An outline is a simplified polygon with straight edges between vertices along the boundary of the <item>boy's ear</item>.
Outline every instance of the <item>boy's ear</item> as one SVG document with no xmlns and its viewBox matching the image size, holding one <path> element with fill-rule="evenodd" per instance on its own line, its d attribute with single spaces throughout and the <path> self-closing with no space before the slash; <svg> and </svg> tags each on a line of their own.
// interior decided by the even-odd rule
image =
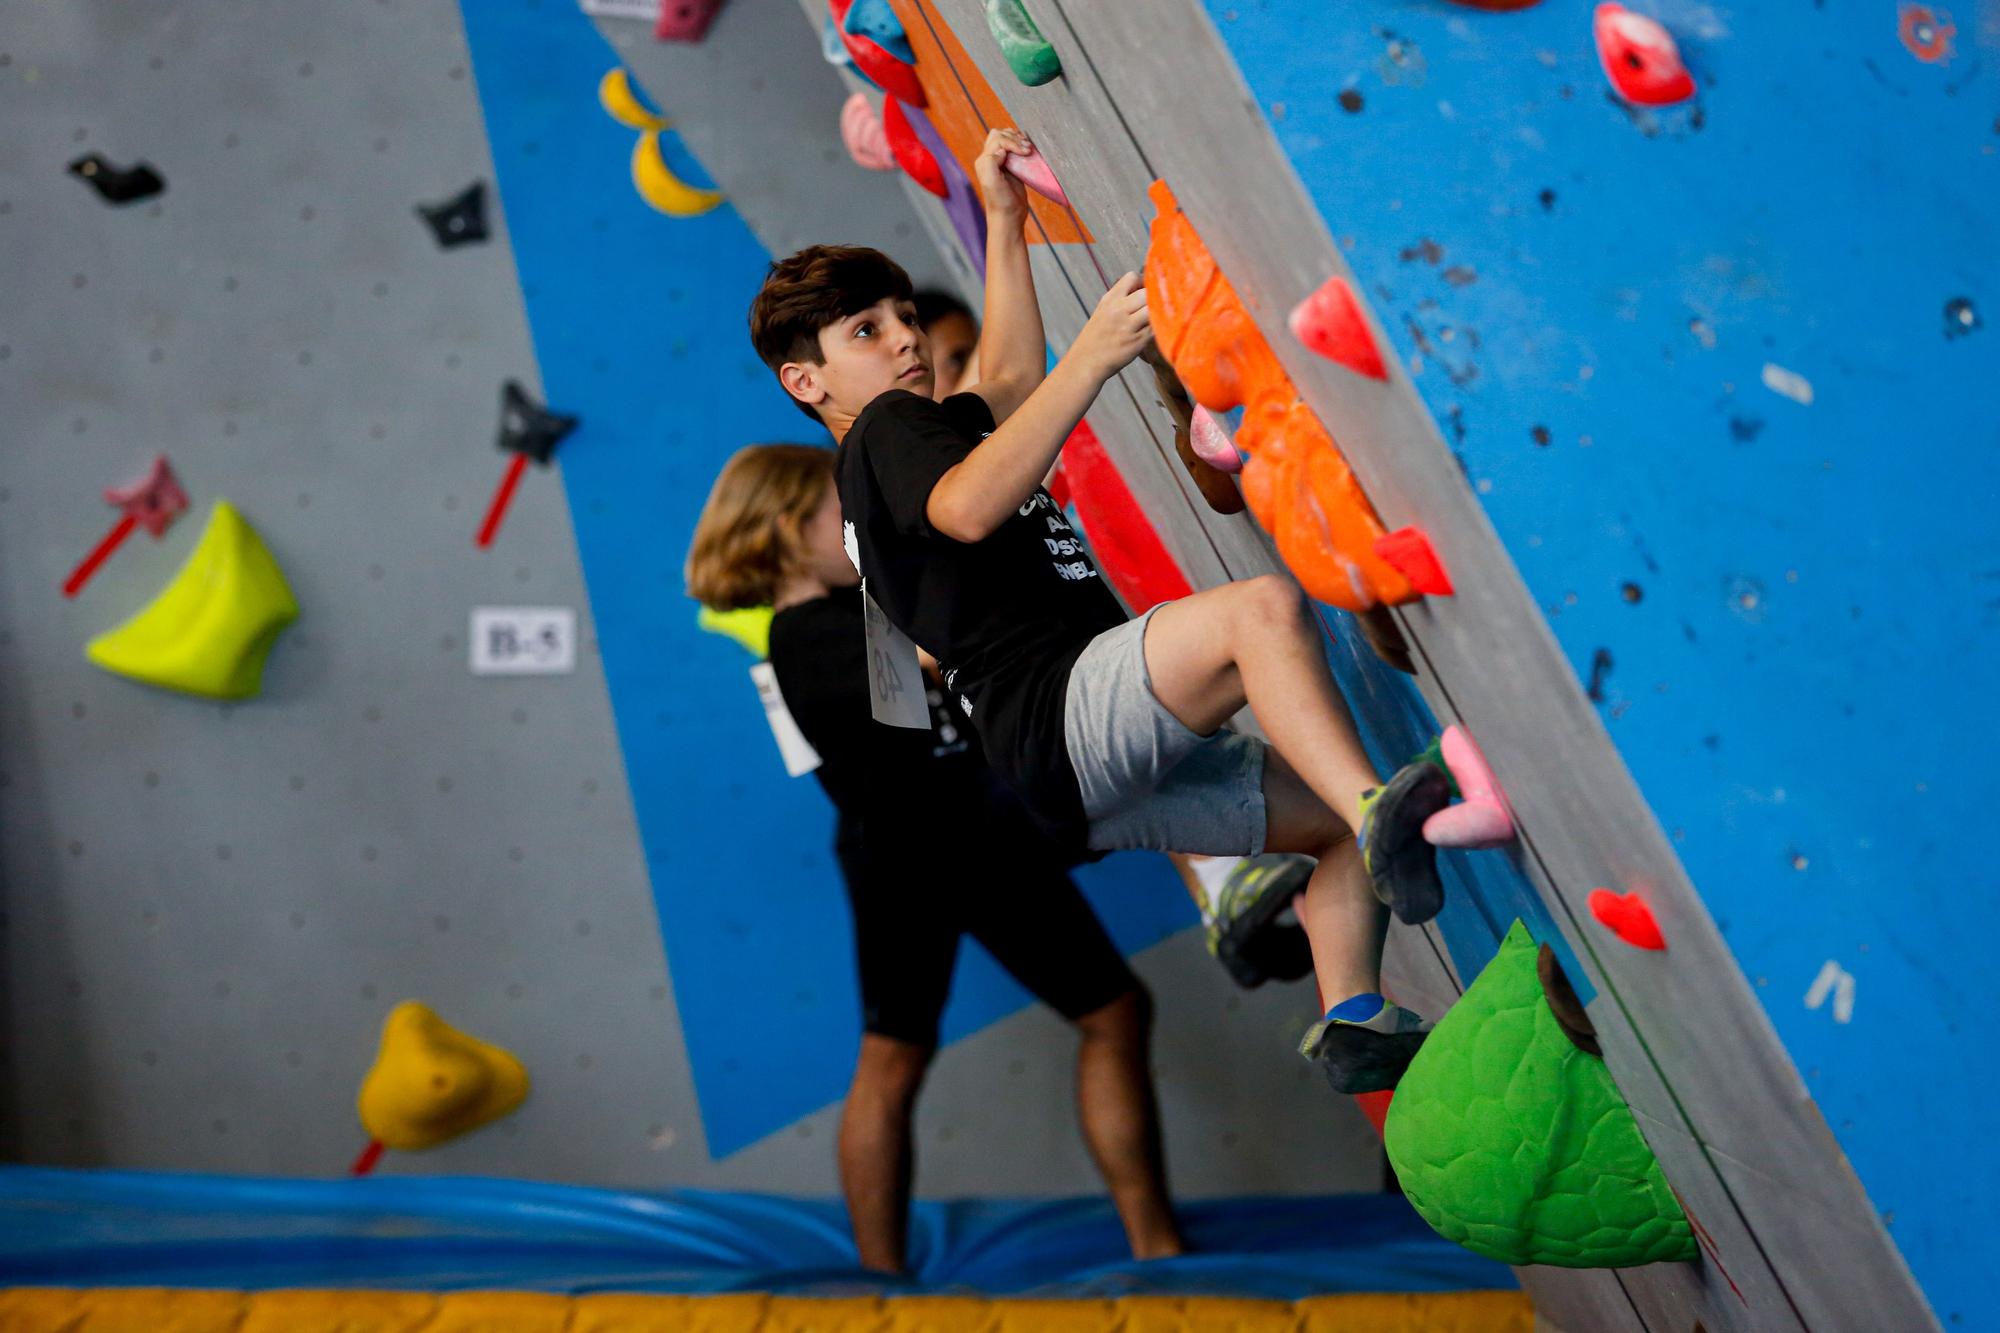
<svg viewBox="0 0 2000 1333">
<path fill-rule="evenodd" d="M 779 368 L 779 376 L 783 387 L 795 399 L 809 406 L 816 407 L 827 400 L 828 392 L 820 381 L 820 367 L 808 363 L 786 362 Z"/>
</svg>

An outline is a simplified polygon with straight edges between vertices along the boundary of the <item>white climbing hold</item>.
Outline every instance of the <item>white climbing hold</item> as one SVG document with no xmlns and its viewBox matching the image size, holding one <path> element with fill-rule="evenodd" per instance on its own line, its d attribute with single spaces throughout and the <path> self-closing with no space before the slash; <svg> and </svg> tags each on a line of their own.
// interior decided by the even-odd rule
<svg viewBox="0 0 2000 1333">
<path fill-rule="evenodd" d="M 1832 1017 L 1836 1023 L 1847 1024 L 1851 1019 L 1854 1005 L 1856 984 L 1854 976 L 1843 969 L 1836 960 L 1829 959 L 1823 966 L 1805 996 L 1804 1002 L 1808 1009 L 1817 1010 L 1832 996 Z"/>
<path fill-rule="evenodd" d="M 1762 369 L 1762 381 L 1768 389 L 1803 406 L 1810 406 L 1814 400 L 1814 391 L 1811 383 L 1805 376 L 1773 363 L 1766 363 Z"/>
</svg>

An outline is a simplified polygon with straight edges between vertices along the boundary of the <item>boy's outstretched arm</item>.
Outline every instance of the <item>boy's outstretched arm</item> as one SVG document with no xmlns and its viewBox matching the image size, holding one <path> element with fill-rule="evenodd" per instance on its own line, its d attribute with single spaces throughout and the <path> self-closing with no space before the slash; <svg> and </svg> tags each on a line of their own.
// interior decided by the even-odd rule
<svg viewBox="0 0 2000 1333">
<path fill-rule="evenodd" d="M 926 516 L 936 532 L 966 543 L 982 540 L 996 530 L 1038 487 L 1067 439 L 1105 382 L 1135 358 L 1150 338 L 1150 320 L 1139 276 L 1128 272 L 1106 293 L 1063 359 L 992 434 L 938 479 L 926 502 Z"/>
<path fill-rule="evenodd" d="M 978 380 L 970 388 L 985 400 L 997 423 L 1005 422 L 1041 381 L 1045 370 L 1045 338 L 1023 230 L 1027 214 L 1024 186 L 1003 169 L 1007 153 L 1031 151 L 1032 144 L 1015 129 L 991 129 L 973 168 L 985 205 L 987 227 L 984 324 L 976 353 L 980 369 Z"/>
</svg>

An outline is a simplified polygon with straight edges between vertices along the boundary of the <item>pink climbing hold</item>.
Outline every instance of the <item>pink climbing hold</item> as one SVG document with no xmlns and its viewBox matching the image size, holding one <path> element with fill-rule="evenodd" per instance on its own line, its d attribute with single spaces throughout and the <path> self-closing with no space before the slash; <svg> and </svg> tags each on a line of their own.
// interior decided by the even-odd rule
<svg viewBox="0 0 2000 1333">
<path fill-rule="evenodd" d="M 1196 456 L 1213 468 L 1226 473 L 1238 473 L 1242 470 L 1243 460 L 1230 432 L 1220 419 L 1207 409 L 1197 404 L 1190 414 L 1189 444 Z"/>
<path fill-rule="evenodd" d="M 117 508 L 155 538 L 161 537 L 177 516 L 188 508 L 189 500 L 164 454 L 158 454 L 146 473 L 126 485 L 106 489 L 103 494 L 106 503 Z"/>
<path fill-rule="evenodd" d="M 1664 951 L 1668 946 L 1650 908 L 1636 891 L 1621 895 L 1604 888 L 1596 888 L 1588 895 L 1587 904 L 1594 918 L 1626 943 L 1642 950 Z"/>
<path fill-rule="evenodd" d="M 1441 753 L 1464 799 L 1429 816 L 1421 829 L 1427 842 L 1440 847 L 1475 849 L 1498 847 L 1514 840 L 1516 828 L 1510 807 L 1501 788 L 1475 742 L 1461 726 L 1453 725 L 1445 730 L 1440 743 Z"/>
<path fill-rule="evenodd" d="M 882 122 L 887 144 L 897 164 L 924 189 L 940 198 L 948 198 L 949 191 L 942 169 L 931 152 L 920 141 L 901 104 L 897 99 L 891 97 L 885 100 Z"/>
<path fill-rule="evenodd" d="M 861 167 L 874 171 L 894 171 L 897 162 L 890 149 L 882 121 L 866 94 L 857 91 L 844 103 L 840 117 L 840 131 L 843 142 L 852 159 Z"/>
<path fill-rule="evenodd" d="M 1310 350 L 1357 373 L 1379 381 L 1387 380 L 1386 368 L 1360 305 L 1346 279 L 1335 275 L 1293 309 L 1288 322 L 1293 335 Z"/>
<path fill-rule="evenodd" d="M 1001 164 L 1005 170 L 1029 188 L 1062 207 L 1069 208 L 1069 202 L 1049 165 L 1036 149 L 1025 154 L 1008 153 Z"/>
<path fill-rule="evenodd" d="M 724 0 L 662 0 L 654 32 L 656 40 L 689 43 L 700 43 Z"/>
<path fill-rule="evenodd" d="M 1374 553 L 1405 577 L 1417 592 L 1431 596 L 1449 596 L 1454 594 L 1455 588 L 1427 536 L 1419 527 L 1408 526 L 1375 538 Z"/>
<path fill-rule="evenodd" d="M 1694 95 L 1695 83 L 1682 61 L 1675 39 L 1656 19 L 1633 12 L 1616 3 L 1600 3 L 1594 11 L 1593 29 L 1601 65 L 1617 93 L 1631 103 L 1649 106 L 1672 105 Z"/>
</svg>

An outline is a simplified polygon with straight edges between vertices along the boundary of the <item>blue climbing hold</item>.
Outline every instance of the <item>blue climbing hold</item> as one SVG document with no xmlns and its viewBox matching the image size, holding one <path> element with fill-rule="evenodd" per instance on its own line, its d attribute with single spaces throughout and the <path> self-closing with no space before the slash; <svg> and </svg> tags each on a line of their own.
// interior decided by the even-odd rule
<svg viewBox="0 0 2000 1333">
<path fill-rule="evenodd" d="M 887 0 L 852 0 L 842 27 L 847 34 L 872 41 L 904 65 L 915 65 L 916 56 L 908 41 L 904 27 Z"/>
</svg>

